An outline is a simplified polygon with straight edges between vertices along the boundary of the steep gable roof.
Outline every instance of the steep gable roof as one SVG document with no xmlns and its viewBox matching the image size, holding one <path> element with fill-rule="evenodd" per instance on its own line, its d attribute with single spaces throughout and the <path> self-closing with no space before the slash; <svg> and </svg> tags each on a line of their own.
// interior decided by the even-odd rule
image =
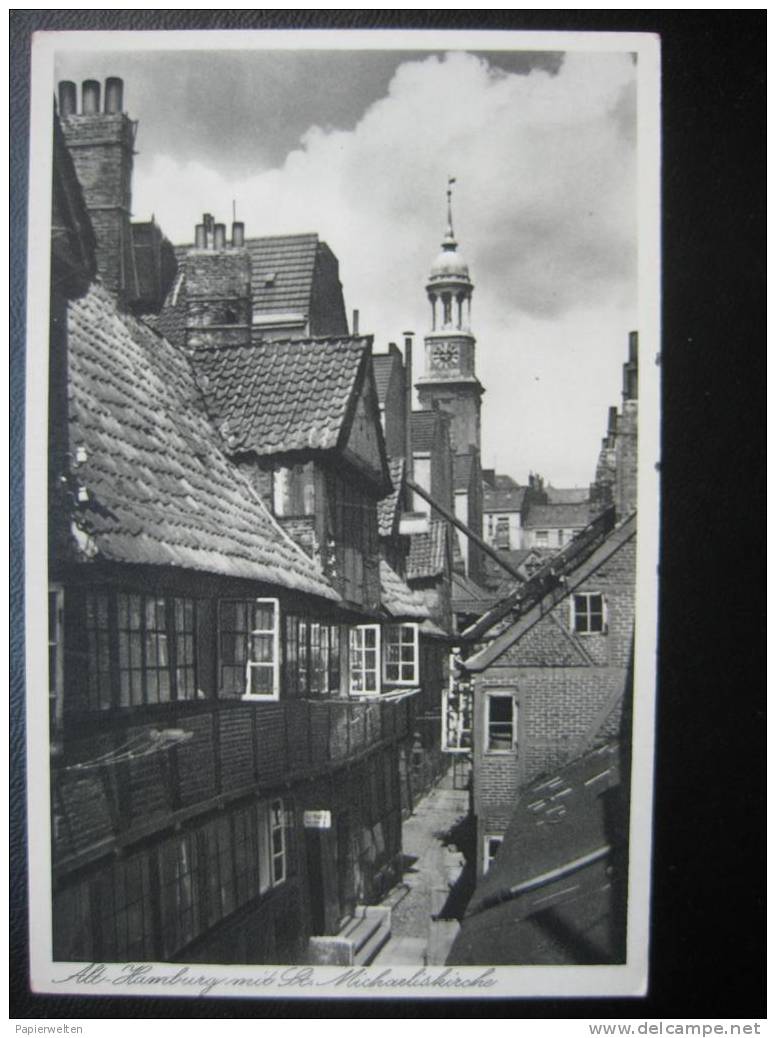
<svg viewBox="0 0 776 1038">
<path fill-rule="evenodd" d="M 69 307 L 68 324 L 71 447 L 74 460 L 73 478 L 86 496 L 73 510 L 74 536 L 84 558 L 98 557 L 117 562 L 172 566 L 260 581 L 338 601 L 338 597 L 314 562 L 300 550 L 274 521 L 246 479 L 223 453 L 216 433 L 209 421 L 201 394 L 186 356 L 139 320 L 118 311 L 108 291 L 95 284 L 86 296 Z"/>
<path fill-rule="evenodd" d="M 402 360 L 398 353 L 392 350 L 385 354 L 373 354 L 373 367 L 378 398 L 380 405 L 385 404 L 387 393 L 393 374 L 397 367 L 401 366 Z"/>
<path fill-rule="evenodd" d="M 270 341 L 224 349 L 199 350 L 191 360 L 210 415 L 226 446 L 232 453 L 249 452 L 264 456 L 297 450 L 328 450 L 336 447 L 342 434 L 349 408 L 360 383 L 360 375 L 371 342 L 366 338 L 351 339 Z"/>
<path fill-rule="evenodd" d="M 254 238 L 247 239 L 245 243 L 251 257 L 253 306 L 254 312 L 269 313 L 273 312 L 284 313 L 295 312 L 307 315 L 310 309 L 319 239 L 317 233 L 305 233 Z"/>
<path fill-rule="evenodd" d="M 396 619 L 427 620 L 431 615 L 422 595 L 410 589 L 407 585 L 385 561 L 381 559 L 379 567 L 381 587 L 381 605 Z"/>
<path fill-rule="evenodd" d="M 404 475 L 405 463 L 403 458 L 389 458 L 389 472 L 393 489 L 390 494 L 380 500 L 378 504 L 378 527 L 379 535 L 383 537 L 390 537 L 397 527 L 399 511 L 398 507 Z"/>
<path fill-rule="evenodd" d="M 439 415 L 437 411 L 432 410 L 428 411 L 413 411 L 411 415 L 411 439 L 413 452 L 418 451 L 430 451 L 433 447 Z"/>
<path fill-rule="evenodd" d="M 444 573 L 447 565 L 447 525 L 445 521 L 433 519 L 429 521 L 428 531 L 424 533 L 412 534 L 410 552 L 407 564 L 407 579 L 429 579 Z"/>
<path fill-rule="evenodd" d="M 462 663 L 468 671 L 481 672 L 497 659 L 551 609 L 570 595 L 577 586 L 625 544 L 636 536 L 636 517 L 635 512 L 612 529 L 610 525 L 613 509 L 601 516 L 587 528 L 587 539 L 583 534 L 571 541 L 567 548 L 553 557 L 528 580 L 462 635 L 470 640 L 479 640 L 513 612 L 517 614 L 512 622 L 497 634 L 490 643 Z"/>
</svg>

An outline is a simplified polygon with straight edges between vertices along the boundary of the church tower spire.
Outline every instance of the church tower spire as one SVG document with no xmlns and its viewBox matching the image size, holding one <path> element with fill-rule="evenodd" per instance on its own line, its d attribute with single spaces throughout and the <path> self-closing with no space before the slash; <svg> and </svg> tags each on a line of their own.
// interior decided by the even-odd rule
<svg viewBox="0 0 776 1038">
<path fill-rule="evenodd" d="M 454 448 L 457 454 L 468 453 L 471 447 L 480 449 L 480 398 L 484 390 L 475 373 L 475 338 L 471 331 L 471 300 L 474 287 L 467 262 L 459 250 L 454 231 L 452 208 L 452 187 L 456 178 L 449 177 L 447 187 L 447 224 L 441 244 L 441 250 L 432 264 L 426 284 L 426 292 L 431 305 L 431 327 L 425 338 L 425 370 L 417 385 L 420 405 L 424 410 L 438 406 L 451 413 Z"/>
<path fill-rule="evenodd" d="M 453 227 L 452 204 L 452 187 L 456 178 L 447 178 L 447 224 L 439 253 L 432 264 L 426 284 L 426 292 L 431 305 L 431 327 L 425 336 L 425 366 L 423 375 L 416 384 L 420 406 L 425 410 L 439 408 L 451 415 L 450 429 L 453 453 L 453 476 L 455 496 L 455 514 L 478 536 L 482 537 L 482 491 L 480 450 L 481 428 L 481 398 L 484 391 L 475 372 L 475 338 L 471 330 L 471 300 L 474 287 L 466 261 L 459 250 Z M 477 581 L 482 578 L 484 559 L 478 547 L 458 532 L 459 545 L 467 575 Z"/>
</svg>

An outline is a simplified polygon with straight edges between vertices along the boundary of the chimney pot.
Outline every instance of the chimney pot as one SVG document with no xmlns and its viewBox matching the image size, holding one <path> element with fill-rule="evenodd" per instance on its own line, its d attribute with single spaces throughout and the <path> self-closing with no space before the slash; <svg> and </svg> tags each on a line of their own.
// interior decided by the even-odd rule
<svg viewBox="0 0 776 1038">
<path fill-rule="evenodd" d="M 226 242 L 226 225 L 222 223 L 218 223 L 214 225 L 214 250 L 221 251 L 225 248 Z"/>
<path fill-rule="evenodd" d="M 77 91 L 76 84 L 72 81 L 61 81 L 58 86 L 59 100 L 59 116 L 69 116 L 77 113 Z"/>
<path fill-rule="evenodd" d="M 198 249 L 204 249 L 207 247 L 206 242 L 206 232 L 205 225 L 201 223 L 196 225 L 195 230 L 195 247 Z"/>
<path fill-rule="evenodd" d="M 99 82 L 95 80 L 87 80 L 82 82 L 82 114 L 87 115 L 95 115 L 100 113 L 100 100 L 101 86 Z"/>
<path fill-rule="evenodd" d="M 245 226 L 243 221 L 234 221 L 232 224 L 232 243 L 233 247 L 238 248 L 244 247 L 245 241 Z"/>
<path fill-rule="evenodd" d="M 108 77 L 105 82 L 105 113 L 112 114 L 122 113 L 123 109 L 123 80 L 118 77 Z"/>
<path fill-rule="evenodd" d="M 359 312 L 358 308 L 353 310 L 352 325 L 352 334 L 356 337 L 359 333 Z"/>
</svg>

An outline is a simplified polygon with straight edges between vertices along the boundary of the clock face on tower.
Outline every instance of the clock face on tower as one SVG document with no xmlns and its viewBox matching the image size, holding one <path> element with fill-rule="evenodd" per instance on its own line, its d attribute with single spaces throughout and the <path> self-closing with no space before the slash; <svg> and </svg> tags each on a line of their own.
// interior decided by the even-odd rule
<svg viewBox="0 0 776 1038">
<path fill-rule="evenodd" d="M 458 362 L 458 350 L 457 345 L 449 343 L 436 343 L 433 348 L 432 357 L 435 367 L 444 370 L 454 368 Z"/>
</svg>

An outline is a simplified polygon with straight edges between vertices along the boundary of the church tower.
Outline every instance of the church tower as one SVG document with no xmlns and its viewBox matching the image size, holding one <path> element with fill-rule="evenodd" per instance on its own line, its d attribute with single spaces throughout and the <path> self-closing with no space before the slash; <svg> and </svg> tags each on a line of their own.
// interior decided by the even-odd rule
<svg viewBox="0 0 776 1038">
<path fill-rule="evenodd" d="M 431 329 L 425 337 L 425 367 L 423 375 L 416 384 L 420 406 L 426 411 L 438 406 L 452 415 L 451 431 L 454 453 L 468 454 L 473 447 L 479 454 L 481 430 L 481 397 L 484 390 L 475 373 L 475 338 L 471 331 L 471 298 L 474 286 L 470 278 L 468 266 L 458 248 L 453 229 L 451 197 L 451 178 L 447 191 L 447 226 L 440 253 L 432 264 L 427 283 L 426 290 L 431 306 Z"/>
<path fill-rule="evenodd" d="M 450 436 L 453 456 L 455 516 L 481 538 L 483 509 L 481 470 L 481 398 L 484 390 L 475 372 L 475 338 L 471 331 L 471 299 L 473 287 L 467 263 L 459 251 L 453 228 L 451 178 L 447 190 L 447 226 L 440 252 L 431 267 L 426 288 L 431 307 L 431 328 L 425 337 L 425 371 L 416 384 L 420 406 L 424 410 L 439 409 L 451 415 Z M 459 531 L 457 535 L 460 559 L 465 573 L 475 581 L 480 581 L 484 573 L 484 558 L 480 549 Z"/>
</svg>

